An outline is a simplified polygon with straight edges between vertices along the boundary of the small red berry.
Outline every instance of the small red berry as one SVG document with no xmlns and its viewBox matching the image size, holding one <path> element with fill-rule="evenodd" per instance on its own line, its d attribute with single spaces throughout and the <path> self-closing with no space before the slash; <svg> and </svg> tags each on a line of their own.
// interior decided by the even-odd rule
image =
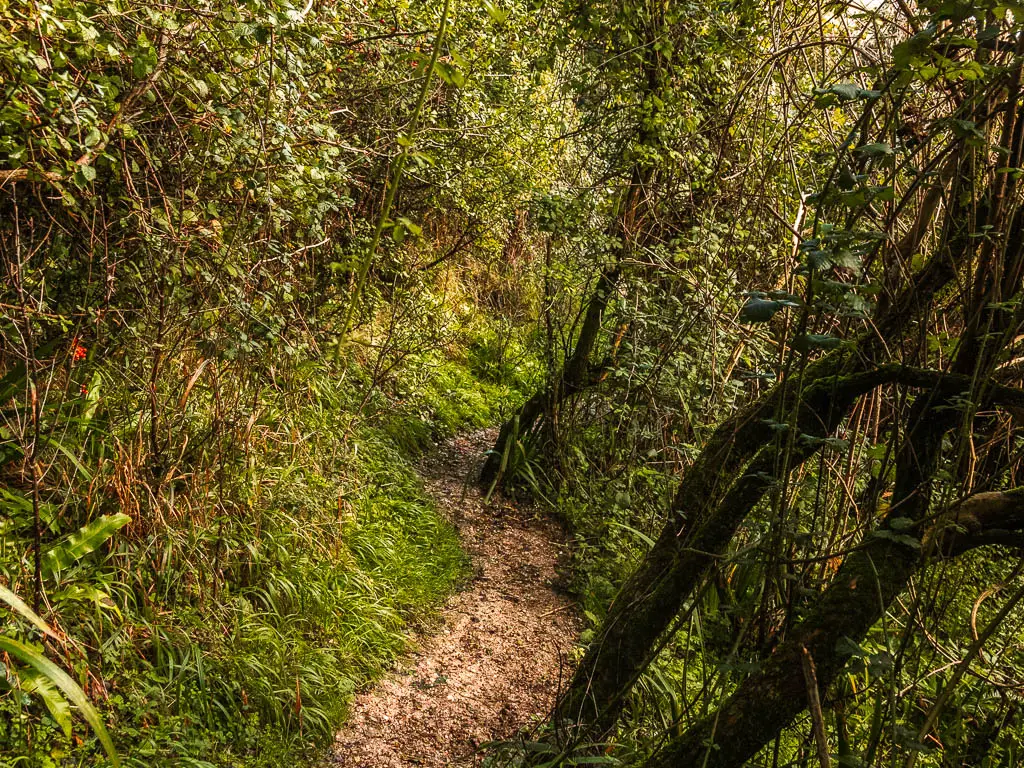
<svg viewBox="0 0 1024 768">
<path fill-rule="evenodd" d="M 73 360 L 77 362 L 84 359 L 87 355 L 87 349 L 83 346 L 81 344 L 75 343 L 73 349 Z"/>
</svg>

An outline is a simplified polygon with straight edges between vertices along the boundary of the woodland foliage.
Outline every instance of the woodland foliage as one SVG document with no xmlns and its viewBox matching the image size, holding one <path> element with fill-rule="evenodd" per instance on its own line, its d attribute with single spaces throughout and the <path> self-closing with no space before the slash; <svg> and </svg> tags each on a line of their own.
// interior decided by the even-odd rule
<svg viewBox="0 0 1024 768">
<path fill-rule="evenodd" d="M 489 751 L 492 765 L 998 766 L 1020 762 L 1020 533 L 1021 293 L 1024 274 L 1022 36 L 1017 3 L 669 3 L 647 0 L 459 4 L 259 0 L 0 1 L 0 597 L 9 608 L 0 625 L 0 754 L 29 765 L 83 764 L 104 759 L 107 732 L 125 764 L 274 765 L 318 758 L 354 691 L 397 658 L 407 633 L 467 574 L 456 536 L 421 492 L 410 463 L 435 437 L 502 422 L 482 474 L 486 493 L 531 494 L 566 521 L 576 538 L 570 579 L 587 619 L 573 677 L 546 725 Z"/>
</svg>

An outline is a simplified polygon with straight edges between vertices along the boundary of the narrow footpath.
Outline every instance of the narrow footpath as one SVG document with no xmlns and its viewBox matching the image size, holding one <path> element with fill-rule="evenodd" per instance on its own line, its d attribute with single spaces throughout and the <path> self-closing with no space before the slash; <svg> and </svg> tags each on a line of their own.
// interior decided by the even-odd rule
<svg viewBox="0 0 1024 768">
<path fill-rule="evenodd" d="M 494 498 L 487 507 L 471 478 L 497 432 L 486 430 L 451 439 L 425 457 L 420 468 L 428 489 L 438 505 L 459 532 L 465 550 L 472 560 L 472 580 L 445 605 L 441 622 L 416 640 L 416 648 L 389 676 L 355 699 L 348 721 L 336 740 L 332 765 L 347 768 L 384 768 L 472 766 L 481 764 L 478 746 L 488 741 L 507 738 L 548 713 L 561 680 L 570 672 L 569 653 L 580 626 L 572 601 L 558 589 L 556 567 L 566 548 L 566 538 L 556 523 L 529 507 Z"/>
</svg>

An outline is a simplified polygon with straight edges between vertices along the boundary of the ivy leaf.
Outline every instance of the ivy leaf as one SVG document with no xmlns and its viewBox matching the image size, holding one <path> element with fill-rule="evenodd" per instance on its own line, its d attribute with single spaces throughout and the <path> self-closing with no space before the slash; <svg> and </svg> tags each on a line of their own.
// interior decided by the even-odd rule
<svg viewBox="0 0 1024 768">
<path fill-rule="evenodd" d="M 842 343 L 841 339 L 825 334 L 804 334 L 794 338 L 791 343 L 791 347 L 800 352 L 805 353 L 815 349 L 831 350 L 839 347 Z"/>
<path fill-rule="evenodd" d="M 756 297 L 751 297 L 746 302 L 740 312 L 739 317 L 740 322 L 747 323 L 758 323 L 770 321 L 774 315 L 784 307 L 787 303 L 777 300 L 769 300 Z"/>
<path fill-rule="evenodd" d="M 74 176 L 74 180 L 79 186 L 84 187 L 96 179 L 96 169 L 90 165 L 80 165 L 76 171 Z"/>
<path fill-rule="evenodd" d="M 887 156 L 894 154 L 894 150 L 888 143 L 881 142 L 862 145 L 853 150 L 854 153 L 862 157 L 871 158 L 875 158 Z"/>
</svg>

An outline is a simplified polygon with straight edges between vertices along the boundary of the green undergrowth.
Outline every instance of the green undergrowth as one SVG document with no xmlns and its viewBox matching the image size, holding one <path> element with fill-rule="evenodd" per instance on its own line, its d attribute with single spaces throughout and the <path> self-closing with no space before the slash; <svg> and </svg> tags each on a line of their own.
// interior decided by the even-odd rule
<svg viewBox="0 0 1024 768">
<path fill-rule="evenodd" d="M 108 543 L 46 579 L 47 615 L 69 638 L 59 649 L 14 621 L 0 627 L 62 659 L 104 713 L 126 766 L 279 766 L 317 763 L 342 720 L 353 693 L 385 672 L 407 647 L 410 629 L 433 619 L 440 603 L 468 573 L 456 533 L 425 494 L 412 462 L 437 438 L 490 424 L 522 398 L 518 380 L 481 369 L 479 347 L 491 332 L 480 322 L 445 353 L 410 357 L 387 379 L 371 387 L 366 366 L 350 359 L 343 363 L 307 362 L 276 371 L 276 386 L 253 387 L 240 379 L 234 383 L 253 406 L 221 443 L 201 441 L 217 417 L 214 392 L 196 384 L 182 410 L 170 420 L 175 443 L 189 461 L 155 481 L 124 449 L 138 431 L 130 416 L 141 407 L 118 386 L 115 361 L 92 367 L 90 425 L 79 434 L 78 461 L 94 480 L 48 497 L 63 517 L 84 521 L 132 501 L 132 522 Z M 12 672 L 0 677 L 0 764 L 15 766 L 103 765 L 93 736 L 76 722 L 66 734 L 44 696 L 17 683 Z M 23 594 L 31 594 L 31 556 L 27 516 L 6 523 L 0 577 Z"/>
</svg>

